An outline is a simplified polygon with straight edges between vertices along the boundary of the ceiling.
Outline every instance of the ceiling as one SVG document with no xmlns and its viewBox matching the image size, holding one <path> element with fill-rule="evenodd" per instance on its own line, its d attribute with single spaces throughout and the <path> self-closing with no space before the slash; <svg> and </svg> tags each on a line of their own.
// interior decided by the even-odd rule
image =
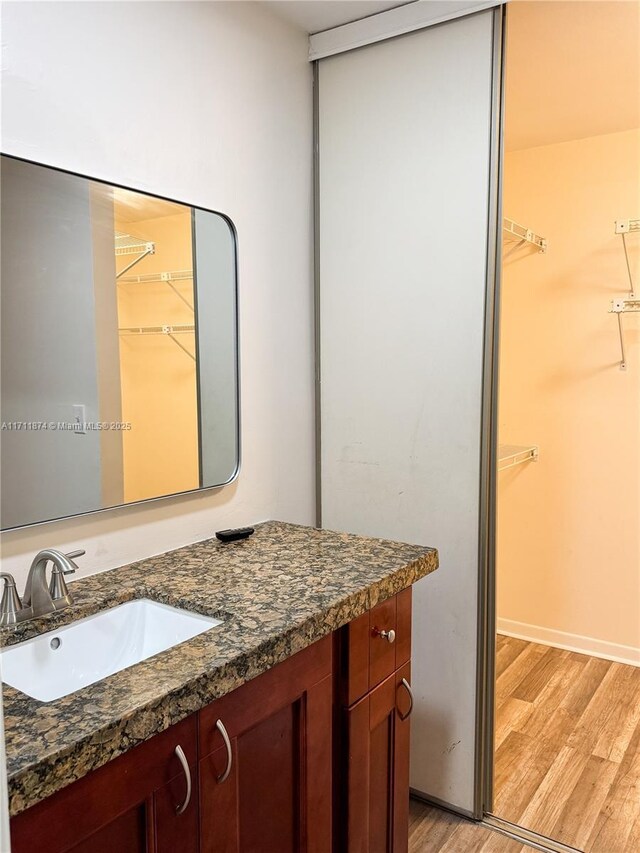
<svg viewBox="0 0 640 853">
<path fill-rule="evenodd" d="M 181 204 L 152 196 L 142 193 L 117 187 L 107 188 L 107 193 L 112 195 L 114 208 L 114 216 L 121 223 L 133 223 L 181 213 L 190 215 L 191 209 Z"/>
<path fill-rule="evenodd" d="M 640 2 L 625 0 L 519 0 L 508 5 L 505 120 L 505 149 L 512 150 L 545 145 L 640 127 Z"/>
<path fill-rule="evenodd" d="M 405 4 L 402 0 L 348 0 L 263 0 L 278 16 L 287 20 L 310 34 L 315 33 L 375 14 Z"/>
<path fill-rule="evenodd" d="M 508 6 L 506 77 L 505 149 L 516 150 L 640 127 L 640 0 L 512 0 Z M 308 33 L 315 33 L 406 4 L 395 0 L 263 0 L 276 15 Z"/>
</svg>

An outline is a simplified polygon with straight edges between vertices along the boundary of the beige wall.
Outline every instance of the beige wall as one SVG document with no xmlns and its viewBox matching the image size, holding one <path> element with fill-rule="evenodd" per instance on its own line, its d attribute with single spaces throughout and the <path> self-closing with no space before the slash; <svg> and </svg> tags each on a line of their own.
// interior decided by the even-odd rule
<svg viewBox="0 0 640 853">
<path fill-rule="evenodd" d="M 614 235 L 614 219 L 640 217 L 640 131 L 633 130 L 507 153 L 505 160 L 504 214 L 535 230 L 550 241 L 546 255 L 522 248 L 506 260 L 503 274 L 500 397 L 500 443 L 539 444 L 540 460 L 499 473 L 498 604 L 499 626 L 506 620 L 543 630 L 533 638 L 553 639 L 552 631 L 575 636 L 555 639 L 587 650 L 640 660 L 640 316 L 626 316 L 628 371 L 619 370 L 619 342 L 615 317 L 608 313 L 611 298 L 623 294 L 628 287 L 621 237 Z M 628 237 L 635 277 L 640 282 L 640 234 Z"/>
<path fill-rule="evenodd" d="M 131 430 L 123 432 L 124 492 L 125 501 L 133 501 L 197 488 L 199 483 L 196 378 L 196 363 L 166 335 L 140 336 L 120 335 L 120 352 L 122 392 L 122 420 L 131 423 Z M 122 277 L 193 269 L 190 208 L 185 212 L 132 223 L 117 223 L 117 229 L 155 242 L 155 253 L 144 258 Z M 118 286 L 119 327 L 178 325 L 193 325 L 195 315 L 166 283 L 130 283 L 121 280 Z M 190 305 L 194 305 L 193 280 L 176 283 L 176 288 Z M 176 337 L 188 351 L 195 354 L 195 335 L 181 334 Z M 119 269 L 132 259 L 126 256 L 119 259 Z"/>
</svg>

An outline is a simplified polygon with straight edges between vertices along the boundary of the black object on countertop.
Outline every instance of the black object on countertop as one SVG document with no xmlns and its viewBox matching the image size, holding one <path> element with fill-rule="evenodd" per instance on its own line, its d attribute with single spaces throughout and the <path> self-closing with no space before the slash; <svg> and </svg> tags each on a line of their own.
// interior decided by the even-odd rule
<svg viewBox="0 0 640 853">
<path fill-rule="evenodd" d="M 245 539 L 252 535 L 255 531 L 253 527 L 241 527 L 243 528 L 229 529 L 216 532 L 216 538 L 224 543 Z"/>
</svg>

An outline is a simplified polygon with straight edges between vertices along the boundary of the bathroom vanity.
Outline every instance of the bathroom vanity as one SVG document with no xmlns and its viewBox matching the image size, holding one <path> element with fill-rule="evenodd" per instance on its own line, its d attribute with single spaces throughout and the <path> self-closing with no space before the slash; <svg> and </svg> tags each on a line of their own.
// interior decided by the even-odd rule
<svg viewBox="0 0 640 853">
<path fill-rule="evenodd" d="M 3 632 L 4 646 L 50 631 L 52 640 L 65 625 L 132 600 L 144 598 L 221 620 L 216 626 L 182 643 L 52 702 L 40 702 L 9 686 L 4 693 L 13 852 L 45 850 L 49 853 L 119 851 L 155 853 L 251 851 L 406 851 L 408 826 L 411 624 L 411 585 L 437 568 L 437 551 L 428 548 L 267 521 L 250 540 L 226 544 L 210 540 L 77 581 L 72 586 L 75 603 L 65 610 Z"/>
</svg>

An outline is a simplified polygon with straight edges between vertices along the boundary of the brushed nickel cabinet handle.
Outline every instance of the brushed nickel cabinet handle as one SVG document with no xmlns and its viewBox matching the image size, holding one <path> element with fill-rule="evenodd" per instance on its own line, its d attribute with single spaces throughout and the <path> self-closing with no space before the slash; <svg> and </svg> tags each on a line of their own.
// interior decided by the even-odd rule
<svg viewBox="0 0 640 853">
<path fill-rule="evenodd" d="M 220 733 L 223 739 L 227 753 L 227 764 L 223 773 L 217 777 L 217 782 L 220 784 L 226 781 L 231 771 L 233 758 L 231 744 L 226 728 L 219 718 L 216 722 L 215 726 Z"/>
<path fill-rule="evenodd" d="M 189 804 L 191 797 L 192 785 L 190 769 L 184 752 L 181 746 L 179 745 L 175 747 L 175 753 L 181 764 L 185 776 L 187 788 L 185 799 L 181 805 L 176 805 L 175 809 L 177 815 L 183 814 Z"/>
<path fill-rule="evenodd" d="M 396 633 L 394 629 L 386 630 L 375 628 L 373 632 L 375 636 L 379 636 L 381 639 L 386 639 L 392 645 L 395 641 L 396 637 Z"/>
<path fill-rule="evenodd" d="M 400 683 L 406 690 L 409 696 L 410 703 L 408 711 L 404 714 L 398 711 L 399 716 L 402 721 L 406 720 L 411 714 L 413 710 L 414 702 L 414 696 L 410 685 L 406 678 L 402 678 Z"/>
</svg>

